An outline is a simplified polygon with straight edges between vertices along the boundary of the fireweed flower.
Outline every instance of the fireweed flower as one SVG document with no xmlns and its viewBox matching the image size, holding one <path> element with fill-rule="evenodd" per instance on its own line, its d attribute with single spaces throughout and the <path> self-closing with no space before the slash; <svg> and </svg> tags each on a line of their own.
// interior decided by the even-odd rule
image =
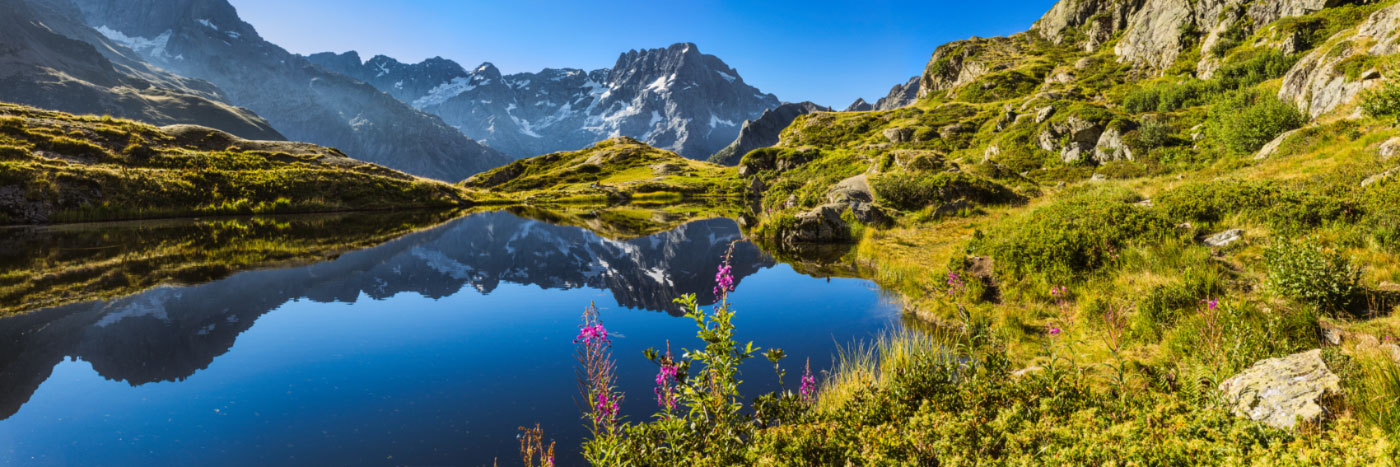
<svg viewBox="0 0 1400 467">
<path fill-rule="evenodd" d="M 609 396 L 606 392 L 597 394 L 597 401 L 595 405 L 596 413 L 595 417 L 597 422 L 602 423 L 604 420 L 610 422 L 615 419 L 618 410 L 617 401 Z"/>
<path fill-rule="evenodd" d="M 719 266 L 718 271 L 715 277 L 716 283 L 714 290 L 715 295 L 720 296 L 724 296 L 735 289 L 731 266 L 728 264 L 729 260 L 726 256 L 725 264 Z"/>
<path fill-rule="evenodd" d="M 1062 331 L 1060 328 L 1051 326 L 1048 331 L 1048 332 L 1051 337 L 1054 337 L 1059 335 Z"/>
<path fill-rule="evenodd" d="M 948 288 L 947 292 L 950 297 L 953 297 L 961 294 L 965 288 L 965 284 L 958 273 L 951 271 L 949 271 L 947 275 L 947 284 Z"/>
<path fill-rule="evenodd" d="M 594 345 L 609 342 L 607 331 L 602 324 L 595 324 L 591 325 L 585 325 L 581 327 L 578 336 L 575 338 L 574 343 L 583 343 L 587 345 Z"/>
<path fill-rule="evenodd" d="M 799 389 L 799 395 L 803 401 L 809 402 L 813 401 L 816 387 L 814 377 L 810 369 L 810 358 L 807 362 L 804 373 L 801 379 L 801 385 Z"/>
<path fill-rule="evenodd" d="M 655 380 L 656 386 L 654 390 L 657 397 L 658 406 L 667 408 L 668 410 L 675 409 L 676 405 L 675 386 L 674 384 L 677 380 L 677 370 L 675 366 L 668 364 L 663 364 L 660 368 Z"/>
</svg>

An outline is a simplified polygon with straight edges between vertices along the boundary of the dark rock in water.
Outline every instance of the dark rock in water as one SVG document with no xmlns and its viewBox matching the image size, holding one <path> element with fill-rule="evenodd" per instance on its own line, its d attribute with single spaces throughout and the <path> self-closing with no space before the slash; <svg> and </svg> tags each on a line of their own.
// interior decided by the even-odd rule
<svg viewBox="0 0 1400 467">
<path fill-rule="evenodd" d="M 809 211 L 801 213 L 796 216 L 797 223 L 790 229 L 782 234 L 782 239 L 785 244 L 804 243 L 824 243 L 843 242 L 851 240 L 849 227 L 841 217 L 842 213 L 847 209 L 847 204 L 833 203 L 816 207 Z"/>
<path fill-rule="evenodd" d="M 678 43 L 665 48 L 629 51 L 620 55 L 613 67 L 589 71 L 566 68 L 529 73 L 504 74 L 488 61 L 469 71 L 449 59 L 433 58 L 417 64 L 405 64 L 380 55 L 360 64 L 358 54 L 316 54 L 307 58 L 320 66 L 361 80 L 416 108 L 438 116 L 463 133 L 517 158 L 560 151 L 581 149 L 613 135 L 628 136 L 693 159 L 706 159 L 735 140 L 743 122 L 760 118 L 763 113 L 780 105 L 780 100 L 745 83 L 739 73 L 715 56 L 702 54 L 694 43 Z"/>
<path fill-rule="evenodd" d="M 710 162 L 731 166 L 737 165 L 743 156 L 753 150 L 778 145 L 780 135 L 798 116 L 816 112 L 828 112 L 832 110 L 807 101 L 801 103 L 788 103 L 764 112 L 758 119 L 745 122 L 737 138 L 727 146 L 709 158 Z"/>
</svg>

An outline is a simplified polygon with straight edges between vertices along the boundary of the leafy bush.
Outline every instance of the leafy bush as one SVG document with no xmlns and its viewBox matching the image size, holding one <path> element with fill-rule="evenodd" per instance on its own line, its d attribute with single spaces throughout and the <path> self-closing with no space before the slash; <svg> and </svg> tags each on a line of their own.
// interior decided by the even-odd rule
<svg viewBox="0 0 1400 467">
<path fill-rule="evenodd" d="M 1229 94 L 1216 101 L 1209 114 L 1208 126 L 1218 140 L 1229 150 L 1237 154 L 1246 154 L 1255 152 L 1283 132 L 1300 127 L 1306 122 L 1306 118 L 1294 105 L 1282 101 L 1271 95 L 1255 92 L 1243 91 Z"/>
<path fill-rule="evenodd" d="M 1204 222 L 1218 222 L 1226 215 L 1244 210 L 1266 206 L 1279 190 L 1270 184 L 1263 182 L 1236 180 L 1224 180 L 1183 185 L 1161 194 L 1154 200 L 1154 204 L 1163 210 L 1171 219 Z"/>
<path fill-rule="evenodd" d="M 904 210 L 916 210 L 937 203 L 947 202 L 962 198 L 975 202 L 985 204 L 1005 203 L 1019 201 L 1020 197 L 1008 188 L 986 179 L 959 172 L 955 173 L 946 172 L 930 175 L 899 173 L 882 175 L 871 180 L 871 186 L 877 197 L 890 206 Z"/>
<path fill-rule="evenodd" d="M 1400 126 L 1400 73 L 1390 79 L 1387 83 L 1376 89 L 1369 90 L 1362 95 L 1361 102 L 1361 109 L 1369 116 L 1380 119 L 1390 119 L 1393 126 Z"/>
<path fill-rule="evenodd" d="M 1075 193 L 1052 204 L 1035 209 L 1003 223 L 974 241 L 973 247 L 995 258 L 1006 277 L 1017 277 L 1032 274 L 1056 274 L 1072 276 L 1094 271 L 1113 263 L 1117 253 L 1129 243 L 1138 240 L 1165 240 L 1173 230 L 1173 224 L 1157 210 L 1131 204 L 1141 199 L 1136 193 L 1120 188 L 1098 188 Z"/>
<path fill-rule="evenodd" d="M 1276 244 L 1265 251 L 1264 258 L 1270 286 L 1281 295 L 1316 305 L 1324 310 L 1341 310 L 1351 304 L 1360 290 L 1360 270 L 1352 266 L 1349 260 L 1338 253 L 1326 250 L 1316 244 L 1316 240 L 1295 243 L 1281 238 Z"/>
</svg>

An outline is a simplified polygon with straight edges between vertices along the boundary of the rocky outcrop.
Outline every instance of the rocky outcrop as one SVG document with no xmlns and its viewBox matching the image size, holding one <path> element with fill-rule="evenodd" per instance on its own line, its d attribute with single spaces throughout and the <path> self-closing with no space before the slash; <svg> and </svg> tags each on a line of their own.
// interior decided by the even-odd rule
<svg viewBox="0 0 1400 467">
<path fill-rule="evenodd" d="M 1059 152 L 1063 161 L 1067 163 L 1075 162 L 1095 153 L 1105 130 L 1103 126 L 1076 116 L 1071 116 L 1065 121 L 1048 125 L 1042 130 L 1037 139 L 1038 146 L 1046 151 Z"/>
<path fill-rule="evenodd" d="M 1062 44 L 1068 35 L 1069 30 L 1076 29 L 1083 33 L 1085 40 L 1078 45 L 1085 51 L 1092 51 L 1112 38 L 1114 34 L 1128 27 L 1130 15 L 1141 7 L 1143 0 L 1068 0 L 1059 2 L 1032 26 L 1032 31 L 1057 44 Z"/>
<path fill-rule="evenodd" d="M 1121 160 L 1134 160 L 1135 156 L 1123 138 L 1123 133 L 1118 128 L 1110 127 L 1102 132 L 1094 148 L 1094 158 L 1096 162 L 1103 163 Z"/>
<path fill-rule="evenodd" d="M 866 224 L 883 226 L 888 224 L 893 220 L 882 209 L 874 205 L 874 194 L 865 173 L 842 180 L 832 187 L 826 195 L 828 202 L 834 204 L 844 204 L 851 209 L 853 216 L 858 220 Z"/>
<path fill-rule="evenodd" d="M 1309 53 L 1290 69 L 1284 77 L 1278 96 L 1282 100 L 1292 102 L 1314 118 L 1350 101 L 1362 91 L 1378 82 L 1379 73 L 1365 73 L 1351 77 L 1338 70 L 1338 65 L 1350 59 L 1364 55 L 1380 56 L 1400 53 L 1400 36 L 1395 33 L 1400 30 L 1400 5 L 1393 5 L 1372 13 L 1356 30 L 1353 36 L 1345 41 L 1334 41 Z"/>
<path fill-rule="evenodd" d="M 810 102 L 788 103 L 764 112 L 759 118 L 744 123 L 737 138 L 733 142 L 709 158 L 710 162 L 731 166 L 737 165 L 742 157 L 752 150 L 777 145 L 780 135 L 798 116 L 816 112 L 831 112 L 830 108 L 823 107 Z"/>
<path fill-rule="evenodd" d="M 814 208 L 808 211 L 797 214 L 795 224 L 781 233 L 784 244 L 819 243 L 830 243 L 843 242 L 851 240 L 849 227 L 841 217 L 843 212 L 848 208 L 848 204 L 838 203 L 831 203 Z"/>
<path fill-rule="evenodd" d="M 438 116 L 463 133 L 515 157 L 525 157 L 560 151 L 576 150 L 612 136 L 628 136 L 693 159 L 706 159 L 735 140 L 744 122 L 758 119 L 764 112 L 780 105 L 780 100 L 746 83 L 740 74 L 717 57 L 700 52 L 694 43 L 679 43 L 663 48 L 635 50 L 620 54 L 613 67 L 589 71 L 569 68 L 548 68 L 536 73 L 504 74 L 488 61 L 469 71 L 449 60 L 430 59 L 418 64 L 405 64 L 381 55 L 359 64 L 357 55 L 316 54 L 309 58 L 322 66 L 361 79 L 419 109 Z"/>
<path fill-rule="evenodd" d="M 987 39 L 974 37 L 971 39 L 953 42 L 937 47 L 919 80 L 917 98 L 922 99 L 930 96 L 937 92 L 944 91 L 972 82 L 993 70 L 997 66 L 982 55 L 988 53 L 999 47 L 1009 46 L 1020 39 L 1003 37 Z"/>
<path fill-rule="evenodd" d="M 1326 403 L 1328 398 L 1341 394 L 1340 378 L 1331 372 L 1321 357 L 1321 349 L 1309 351 L 1278 358 L 1264 360 L 1221 383 L 1219 388 L 1233 413 L 1238 416 L 1265 423 L 1276 428 L 1286 429 L 1293 428 L 1298 421 L 1309 422 L 1319 421 L 1327 415 Z"/>
<path fill-rule="evenodd" d="M 915 130 L 909 127 L 899 127 L 897 128 L 890 128 L 883 131 L 882 135 L 891 143 L 899 144 L 913 141 Z"/>
</svg>

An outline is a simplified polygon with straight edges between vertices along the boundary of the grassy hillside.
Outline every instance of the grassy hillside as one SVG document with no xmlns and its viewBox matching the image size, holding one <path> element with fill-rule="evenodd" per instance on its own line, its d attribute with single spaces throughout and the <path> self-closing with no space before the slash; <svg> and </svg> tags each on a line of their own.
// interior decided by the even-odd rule
<svg viewBox="0 0 1400 467">
<path fill-rule="evenodd" d="M 0 103 L 0 224 L 62 222 L 218 214 L 311 212 L 457 206 L 473 202 L 474 195 L 466 190 L 348 158 L 334 149 L 299 143 L 242 140 L 222 132 L 194 126 L 157 127 L 108 117 L 79 116 Z"/>
<path fill-rule="evenodd" d="M 1394 1 L 1356 2 L 1254 25 L 1245 6 L 1225 8 L 1208 23 L 1185 22 L 1162 54 L 1139 60 L 1132 55 L 1142 32 L 1114 25 L 1135 2 L 1065 1 L 1032 31 L 1009 37 L 960 41 L 938 48 L 925 71 L 921 101 L 909 108 L 876 112 L 818 113 L 801 116 L 783 132 L 779 146 L 748 153 L 735 173 L 748 186 L 763 186 L 751 234 L 788 250 L 787 232 L 816 224 L 824 208 L 848 209 L 839 222 L 855 243 L 842 261 L 904 298 L 906 310 L 936 332 L 900 334 L 843 353 L 838 370 L 820 377 L 816 395 L 778 394 L 755 403 L 757 428 L 677 410 L 603 431 L 584 451 L 643 464 L 866 465 L 1196 465 L 1394 465 L 1400 456 L 1400 316 L 1400 120 L 1400 6 Z M 1328 396 L 1323 421 L 1282 430 L 1233 415 L 1219 385 L 1260 361 L 1317 348 L 1341 388 Z M 861 201 L 848 193 L 857 178 L 869 181 L 871 204 L 891 221 L 869 224 L 850 215 Z M 723 390 L 685 385 L 683 405 L 694 408 L 725 397 Z M 715 356 L 690 374 L 723 370 Z M 742 440 L 716 448 L 713 432 Z"/>
<path fill-rule="evenodd" d="M 603 141 L 583 150 L 554 153 L 515 161 L 505 166 L 476 175 L 461 183 L 465 187 L 489 191 L 495 194 L 534 204 L 565 203 L 603 204 L 625 202 L 670 202 L 707 199 L 738 199 L 744 195 L 733 169 L 687 159 L 673 153 L 654 148 L 631 138 L 618 137 Z"/>
</svg>

